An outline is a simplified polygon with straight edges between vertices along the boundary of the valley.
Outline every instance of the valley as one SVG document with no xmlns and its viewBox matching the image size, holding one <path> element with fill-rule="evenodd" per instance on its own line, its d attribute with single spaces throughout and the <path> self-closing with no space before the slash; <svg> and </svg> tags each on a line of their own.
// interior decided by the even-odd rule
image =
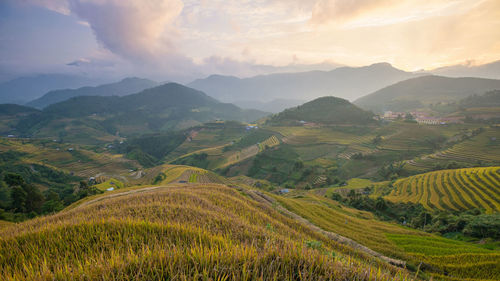
<svg viewBox="0 0 500 281">
<path fill-rule="evenodd" d="M 489 81 L 470 95 L 457 94 L 454 100 L 446 99 L 417 107 L 396 105 L 383 112 L 366 110 L 363 104 L 332 96 L 320 97 L 274 114 L 221 102 L 197 90 L 175 83 L 152 86 L 137 93 L 114 95 L 106 89 L 116 89 L 116 84 L 60 92 L 69 97 L 40 109 L 10 104 L 0 105 L 0 243 L 0 280 L 65 280 L 69 279 L 150 280 L 498 280 L 500 276 L 500 133 L 497 91 L 489 91 Z M 54 96 L 56 91 L 37 102 Z"/>
</svg>

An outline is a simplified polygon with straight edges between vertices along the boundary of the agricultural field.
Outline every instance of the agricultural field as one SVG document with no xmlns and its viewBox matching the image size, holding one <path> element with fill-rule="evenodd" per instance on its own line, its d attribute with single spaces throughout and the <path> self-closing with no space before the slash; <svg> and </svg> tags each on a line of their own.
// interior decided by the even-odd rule
<svg viewBox="0 0 500 281">
<path fill-rule="evenodd" d="M 473 168 L 469 168 L 449 170 L 442 170 L 413 176 L 396 181 L 391 192 L 383 198 L 393 202 L 406 202 L 419 203 L 430 210 L 434 209 L 452 211 L 459 211 L 472 209 L 476 208 L 485 210 L 489 213 L 500 211 L 500 167 Z"/>
<path fill-rule="evenodd" d="M 124 187 L 124 184 L 120 181 L 116 179 L 112 178 L 110 178 L 103 182 L 95 185 L 96 188 L 102 191 L 106 191 L 109 189 L 119 189 Z"/>
<path fill-rule="evenodd" d="M 85 146 L 81 146 L 69 144 L 61 144 L 56 142 L 44 140 L 20 140 L 0 138 L 0 151 L 14 151 L 23 153 L 21 163 L 31 163 L 43 165 L 82 177 L 86 179 L 92 177 L 108 175 L 109 176 L 119 177 L 121 181 L 133 180 L 135 177 L 130 171 L 142 168 L 137 162 L 125 158 L 120 155 L 103 152 L 98 153 L 86 148 Z"/>
<path fill-rule="evenodd" d="M 439 273 L 432 274 L 436 279 L 449 280 L 498 280 L 499 276 L 499 270 L 500 250 L 496 252 L 475 246 L 464 242 L 437 237 L 425 237 L 413 235 L 388 234 L 387 239 L 396 244 L 398 248 L 404 251 L 415 260 L 422 261 L 427 268 L 432 268 Z"/>
<path fill-rule="evenodd" d="M 436 165 L 445 165 L 451 162 L 455 162 L 462 165 L 473 166 L 498 165 L 500 162 L 500 127 L 494 127 L 484 128 L 476 135 L 471 136 L 464 140 L 444 150 L 428 155 L 408 161 L 405 169 L 416 172 L 424 172 L 430 170 Z"/>
<path fill-rule="evenodd" d="M 228 180 L 210 171 L 194 167 L 189 166 L 173 165 L 163 165 L 163 166 L 156 168 L 148 170 L 143 182 L 146 184 L 161 185 L 173 183 L 216 183 L 225 184 L 229 182 Z"/>
<path fill-rule="evenodd" d="M 406 260 L 409 268 L 419 268 L 437 280 L 498 280 L 500 276 L 500 251 L 486 249 L 475 244 L 453 240 L 430 234 L 392 223 L 384 222 L 376 219 L 371 213 L 350 208 L 342 205 L 323 196 L 317 196 L 316 191 L 302 192 L 296 191 L 284 196 L 275 196 L 276 200 L 287 209 L 297 214 L 325 230 L 340 234 L 383 254 L 392 257 Z"/>
<path fill-rule="evenodd" d="M 242 194 L 251 191 L 239 190 L 216 184 L 173 184 L 165 186 L 130 189 L 101 195 L 54 215 L 37 218 L 20 224 L 3 226 L 0 230 L 0 280 L 63 280 L 78 279 L 84 276 L 90 280 L 168 280 L 172 279 L 189 280 L 397 280 L 412 280 L 414 274 L 404 269 L 393 266 L 350 247 L 336 242 L 303 224 L 280 213 L 270 206 Z"/>
</svg>

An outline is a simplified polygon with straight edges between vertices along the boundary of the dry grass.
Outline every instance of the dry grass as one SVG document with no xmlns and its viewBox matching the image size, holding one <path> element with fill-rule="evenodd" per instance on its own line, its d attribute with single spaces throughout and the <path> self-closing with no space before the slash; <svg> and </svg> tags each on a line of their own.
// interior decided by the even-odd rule
<svg viewBox="0 0 500 281">
<path fill-rule="evenodd" d="M 101 200 L 78 206 L 55 215 L 39 218 L 16 225 L 9 225 L 0 229 L 0 280 L 241 280 L 401 280 L 410 279 L 408 273 L 370 258 L 347 247 L 334 242 L 276 211 L 257 202 L 226 186 L 211 184 L 195 184 L 191 185 L 173 185 L 120 196 L 101 195 Z"/>
</svg>

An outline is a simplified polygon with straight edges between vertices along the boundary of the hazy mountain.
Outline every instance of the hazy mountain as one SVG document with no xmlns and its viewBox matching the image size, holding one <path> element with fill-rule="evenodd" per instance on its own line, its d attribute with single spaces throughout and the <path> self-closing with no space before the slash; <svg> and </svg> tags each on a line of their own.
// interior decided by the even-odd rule
<svg viewBox="0 0 500 281">
<path fill-rule="evenodd" d="M 314 71 L 295 73 L 286 73 L 263 75 L 242 79 L 231 76 L 212 75 L 205 79 L 197 79 L 187 86 L 203 91 L 209 95 L 226 102 L 245 101 L 250 100 L 264 102 L 276 99 L 287 99 L 308 100 L 327 95 L 334 95 L 343 98 L 352 100 L 374 91 L 390 84 L 416 76 L 415 74 L 399 70 L 386 63 L 381 63 L 363 67 L 342 67 L 329 71 Z"/>
<path fill-rule="evenodd" d="M 353 124 L 364 125 L 374 122 L 372 113 L 359 108 L 348 101 L 344 99 L 330 96 L 322 97 L 306 103 L 297 107 L 288 109 L 272 117 L 269 121 L 270 123 L 289 124 L 299 124 L 302 122 L 309 122 L 325 124 Z"/>
<path fill-rule="evenodd" d="M 431 71 L 434 74 L 445 76 L 454 77 L 475 77 L 495 79 L 500 79 L 500 60 L 494 62 L 482 65 L 474 66 L 465 64 L 463 65 L 457 65 L 444 67 L 435 69 Z"/>
<path fill-rule="evenodd" d="M 147 79 L 135 78 L 126 78 L 118 82 L 92 87 L 87 86 L 76 89 L 67 89 L 51 91 L 39 98 L 28 103 L 27 105 L 38 108 L 43 108 L 49 105 L 63 101 L 73 97 L 82 96 L 123 96 L 139 92 L 148 88 L 151 88 L 158 85 L 158 83 Z"/>
<path fill-rule="evenodd" d="M 432 103 L 457 101 L 474 94 L 479 95 L 491 90 L 500 89 L 500 80 L 477 78 L 453 78 L 429 75 L 421 77 L 405 80 L 379 90 L 353 102 L 360 107 L 378 112 L 382 112 L 386 110 L 399 111 L 409 110 L 426 106 Z"/>
<path fill-rule="evenodd" d="M 84 86 L 93 86 L 105 82 L 104 80 L 96 79 L 91 79 L 86 77 L 58 74 L 42 74 L 44 75 L 30 76 L 17 78 L 0 84 L 0 103 L 12 103 L 23 104 L 27 102 L 40 97 L 49 91 L 57 89 L 68 88 L 76 88 Z"/>
<path fill-rule="evenodd" d="M 286 99 L 277 99 L 267 102 L 254 101 L 250 100 L 246 101 L 243 100 L 239 101 L 235 101 L 234 104 L 242 108 L 249 109 L 256 109 L 264 111 L 273 113 L 277 113 L 282 111 L 288 108 L 294 107 L 304 103 L 304 100 Z"/>
</svg>

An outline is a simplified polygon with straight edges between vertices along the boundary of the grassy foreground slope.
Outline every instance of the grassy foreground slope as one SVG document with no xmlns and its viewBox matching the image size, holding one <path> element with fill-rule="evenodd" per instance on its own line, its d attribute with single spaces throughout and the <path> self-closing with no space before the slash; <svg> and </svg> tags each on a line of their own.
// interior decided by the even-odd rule
<svg viewBox="0 0 500 281">
<path fill-rule="evenodd" d="M 488 212 L 500 212 L 500 167 L 488 167 L 486 168 L 469 168 L 450 170 L 444 170 L 426 173 L 402 179 L 395 182 L 393 190 L 384 198 L 394 202 L 406 202 L 419 203 L 429 209 L 450 210 L 455 211 L 473 209 L 473 208 L 484 209 Z"/>
<path fill-rule="evenodd" d="M 274 208 L 245 196 L 242 190 L 218 184 L 172 184 L 165 186 L 144 188 L 112 193 L 89 200 L 55 215 L 39 218 L 16 225 L 7 224 L 0 229 L 0 279 L 6 280 L 220 280 L 410 280 L 407 271 L 393 267 L 338 243 L 277 212 Z"/>
</svg>

